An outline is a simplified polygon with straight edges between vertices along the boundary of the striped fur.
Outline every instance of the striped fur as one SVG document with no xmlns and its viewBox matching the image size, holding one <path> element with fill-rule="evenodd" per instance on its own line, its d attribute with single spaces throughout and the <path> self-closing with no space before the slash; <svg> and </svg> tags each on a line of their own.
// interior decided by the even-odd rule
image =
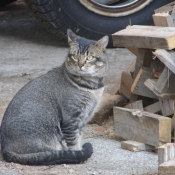
<svg viewBox="0 0 175 175">
<path fill-rule="evenodd" d="M 108 41 L 108 37 L 103 38 L 97 42 L 80 37 L 75 35 L 72 31 L 68 30 L 68 40 L 70 47 L 68 55 L 63 65 L 50 71 L 42 76 L 35 79 L 30 82 L 23 87 L 19 91 L 12 100 L 7 108 L 2 121 L 1 128 L 1 149 L 4 159 L 9 162 L 31 165 L 43 165 L 69 163 L 81 163 L 87 160 L 92 155 L 93 151 L 92 145 L 89 143 L 82 145 L 81 141 L 83 133 L 83 128 L 89 121 L 92 117 L 97 106 L 101 98 L 104 88 L 102 83 L 107 67 L 107 59 L 105 53 L 105 48 Z"/>
</svg>

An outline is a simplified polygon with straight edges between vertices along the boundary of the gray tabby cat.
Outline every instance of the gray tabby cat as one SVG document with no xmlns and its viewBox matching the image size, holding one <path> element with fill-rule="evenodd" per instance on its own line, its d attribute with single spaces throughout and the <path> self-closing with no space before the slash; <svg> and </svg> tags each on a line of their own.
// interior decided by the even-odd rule
<svg viewBox="0 0 175 175">
<path fill-rule="evenodd" d="M 83 128 L 92 117 L 102 95 L 104 89 L 103 84 L 103 78 L 107 69 L 108 61 L 105 53 L 105 49 L 108 43 L 108 36 L 105 36 L 97 42 L 80 37 L 76 35 L 69 29 L 67 32 L 70 49 L 66 60 L 63 65 L 50 71 L 42 76 L 31 81 L 21 89 L 11 101 L 4 115 L 1 126 L 1 149 L 3 157 L 7 162 L 12 162 L 31 165 L 44 165 L 68 163 L 81 163 L 87 160 L 92 155 L 93 151 L 92 145 L 90 143 L 86 143 L 82 146 L 81 141 Z"/>
</svg>

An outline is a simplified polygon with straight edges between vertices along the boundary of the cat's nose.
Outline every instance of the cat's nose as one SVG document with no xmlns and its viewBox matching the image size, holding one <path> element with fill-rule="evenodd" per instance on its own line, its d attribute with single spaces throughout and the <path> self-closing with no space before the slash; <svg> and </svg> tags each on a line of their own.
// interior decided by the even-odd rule
<svg viewBox="0 0 175 175">
<path fill-rule="evenodd" d="M 79 61 L 78 63 L 78 67 L 81 69 L 84 65 L 85 64 Z"/>
</svg>

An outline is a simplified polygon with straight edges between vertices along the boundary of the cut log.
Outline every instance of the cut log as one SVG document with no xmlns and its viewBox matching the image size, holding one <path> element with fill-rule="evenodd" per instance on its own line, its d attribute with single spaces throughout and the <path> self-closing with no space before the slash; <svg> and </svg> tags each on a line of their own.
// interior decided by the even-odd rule
<svg viewBox="0 0 175 175">
<path fill-rule="evenodd" d="M 175 37 L 175 28 L 173 27 L 169 27 L 149 26 L 143 26 L 135 25 L 115 33 L 112 35 L 113 41 L 113 45 L 116 47 L 133 47 L 138 48 L 157 49 L 165 49 L 170 50 L 174 48 L 175 48 L 175 41 L 174 43 Z"/>
<path fill-rule="evenodd" d="M 162 116 L 146 112 L 134 109 L 129 109 L 117 107 L 114 107 L 114 117 L 115 131 L 116 135 L 121 137 L 127 140 L 132 140 L 136 141 L 157 147 L 161 145 L 166 143 L 171 142 L 171 119 L 167 117 Z"/>
<path fill-rule="evenodd" d="M 152 74 L 151 69 L 142 67 L 142 69 L 141 67 L 133 83 L 131 88 L 131 92 L 134 94 L 139 95 L 146 97 L 157 99 L 158 99 L 156 95 L 148 88 L 144 85 L 144 83 L 147 79 L 152 78 Z"/>
<path fill-rule="evenodd" d="M 143 143 L 138 142 L 131 140 L 127 140 L 129 141 L 122 141 L 121 144 L 122 149 L 124 149 L 136 152 L 137 151 L 152 150 L 153 150 L 156 148 L 150 145 L 147 145 Z"/>
<path fill-rule="evenodd" d="M 161 49 L 159 49 L 154 52 L 153 53 L 156 57 L 157 55 L 157 59 L 158 57 L 162 63 L 163 62 L 166 66 L 168 68 L 175 74 L 175 52 L 173 51 L 168 51 Z"/>
</svg>

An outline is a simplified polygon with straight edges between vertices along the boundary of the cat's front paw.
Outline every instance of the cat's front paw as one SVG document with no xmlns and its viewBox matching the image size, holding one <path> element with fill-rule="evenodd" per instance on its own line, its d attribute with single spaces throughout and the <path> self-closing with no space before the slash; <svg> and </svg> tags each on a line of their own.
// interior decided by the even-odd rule
<svg viewBox="0 0 175 175">
<path fill-rule="evenodd" d="M 91 143 L 85 143 L 83 146 L 83 150 L 82 150 L 84 154 L 87 159 L 90 158 L 93 152 L 93 148 Z"/>
</svg>

